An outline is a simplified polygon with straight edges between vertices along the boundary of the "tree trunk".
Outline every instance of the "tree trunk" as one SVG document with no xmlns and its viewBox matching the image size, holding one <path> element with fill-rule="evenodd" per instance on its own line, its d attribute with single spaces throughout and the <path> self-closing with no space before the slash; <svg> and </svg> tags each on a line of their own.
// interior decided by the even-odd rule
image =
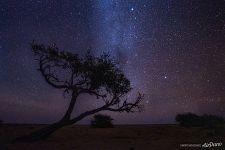
<svg viewBox="0 0 225 150">
<path fill-rule="evenodd" d="M 53 133 L 57 130 L 67 125 L 69 125 L 65 123 L 67 122 L 60 122 L 62 121 L 58 122 L 43 128 L 33 132 L 31 134 L 24 136 L 16 138 L 13 142 L 32 142 L 44 140 L 46 139 Z"/>
<path fill-rule="evenodd" d="M 33 142 L 47 139 L 49 136 L 57 130 L 65 126 L 71 125 L 76 123 L 77 122 L 81 120 L 87 116 L 91 115 L 103 110 L 106 110 L 107 107 L 109 107 L 109 104 L 93 110 L 82 113 L 76 117 L 72 119 L 70 119 L 70 116 L 74 107 L 74 105 L 76 101 L 76 99 L 79 94 L 75 94 L 72 98 L 68 109 L 64 117 L 58 122 L 41 129 L 34 132 L 27 136 L 20 137 L 15 139 L 13 142 Z"/>
<path fill-rule="evenodd" d="M 63 122 L 64 121 L 68 121 L 70 119 L 71 115 L 72 111 L 73 113 L 74 106 L 76 102 L 77 98 L 79 94 L 80 93 L 74 92 L 72 93 L 72 97 L 68 108 L 64 116 L 61 120 Z"/>
<path fill-rule="evenodd" d="M 67 125 L 69 125 L 74 124 L 70 122 L 70 118 L 72 111 L 73 111 L 76 100 L 79 94 L 80 93 L 74 92 L 72 94 L 72 97 L 68 108 L 64 116 L 60 121 L 48 126 L 41 129 L 33 132 L 30 134 L 29 135 L 20 137 L 13 140 L 13 142 L 33 142 L 47 139 L 49 136 L 57 130 Z"/>
</svg>

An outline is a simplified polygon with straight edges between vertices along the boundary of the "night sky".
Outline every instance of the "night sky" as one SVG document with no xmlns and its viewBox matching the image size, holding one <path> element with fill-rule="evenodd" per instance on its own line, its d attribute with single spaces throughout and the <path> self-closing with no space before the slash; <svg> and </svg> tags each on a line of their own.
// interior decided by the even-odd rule
<svg viewBox="0 0 225 150">
<path fill-rule="evenodd" d="M 87 49 L 91 48 L 94 54 L 99 55 L 104 51 L 109 52 L 118 63 L 131 82 L 133 89 L 129 96 L 133 99 L 138 90 L 146 96 L 143 102 L 145 108 L 144 112 L 132 114 L 120 113 L 109 113 L 115 119 L 115 123 L 130 123 L 134 124 L 153 123 L 173 123 L 176 113 L 190 112 L 201 114 L 217 114 L 225 117 L 225 2 L 221 0 L 171 0 L 165 1 L 153 0 L 64 0 L 0 0 L 0 117 L 4 122 L 31 123 L 48 123 L 59 120 L 65 112 L 69 102 L 68 95 L 64 98 L 61 91 L 54 89 L 46 83 L 37 68 L 37 63 L 31 50 L 29 43 L 34 40 L 40 43 L 49 44 L 56 43 L 60 49 L 83 55 Z M 98 103 L 93 102 L 93 98 L 85 95 L 80 97 L 75 107 L 74 115 L 85 110 L 97 107 Z M 80 123 L 88 123 L 89 117 Z"/>
</svg>

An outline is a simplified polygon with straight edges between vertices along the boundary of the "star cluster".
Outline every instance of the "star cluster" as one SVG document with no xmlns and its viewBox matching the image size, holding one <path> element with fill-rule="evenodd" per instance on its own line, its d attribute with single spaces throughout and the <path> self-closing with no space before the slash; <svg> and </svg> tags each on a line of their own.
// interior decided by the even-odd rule
<svg viewBox="0 0 225 150">
<path fill-rule="evenodd" d="M 37 70 L 37 65 L 28 44 L 34 40 L 46 44 L 56 43 L 60 49 L 70 51 L 82 55 L 86 49 L 91 48 L 94 54 L 98 55 L 105 51 L 111 54 L 114 59 L 119 62 L 121 68 L 131 82 L 133 89 L 129 96 L 131 100 L 138 91 L 145 94 L 144 104 L 145 108 L 144 112 L 133 114 L 124 114 L 110 113 L 117 123 L 173 123 L 176 114 L 186 112 L 215 114 L 225 116 L 225 1 L 203 0 L 198 1 L 192 0 L 169 1 L 151 0 L 132 1 L 128 0 L 85 0 L 72 1 L 29 0 L 13 1 L 3 0 L 0 4 L 0 82 L 0 117 L 7 122 L 50 122 L 56 120 L 62 116 L 68 104 L 68 100 L 62 96 L 61 92 L 52 88 L 46 84 Z M 76 106 L 75 114 L 85 109 L 96 107 L 99 103 L 93 103 L 89 97 L 83 95 Z M 87 123 L 87 119 L 81 123 Z"/>
</svg>

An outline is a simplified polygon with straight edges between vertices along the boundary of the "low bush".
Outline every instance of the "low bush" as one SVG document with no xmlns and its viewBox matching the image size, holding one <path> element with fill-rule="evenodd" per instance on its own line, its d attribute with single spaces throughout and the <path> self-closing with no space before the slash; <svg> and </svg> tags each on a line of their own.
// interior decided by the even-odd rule
<svg viewBox="0 0 225 150">
<path fill-rule="evenodd" d="M 110 116 L 106 115 L 98 114 L 97 115 L 96 114 L 91 122 L 91 126 L 97 128 L 109 128 L 113 127 L 112 120 L 113 120 Z"/>
</svg>

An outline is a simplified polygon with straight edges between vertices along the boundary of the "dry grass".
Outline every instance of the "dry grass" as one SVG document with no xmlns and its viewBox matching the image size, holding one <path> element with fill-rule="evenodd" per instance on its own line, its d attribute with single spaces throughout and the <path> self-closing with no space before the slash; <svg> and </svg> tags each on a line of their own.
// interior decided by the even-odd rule
<svg viewBox="0 0 225 150">
<path fill-rule="evenodd" d="M 0 149 L 7 150 L 73 150 L 169 150 L 188 149 L 192 148 L 181 148 L 179 144 L 186 144 L 184 143 L 193 144 L 202 144 L 206 142 L 221 142 L 225 141 L 225 136 L 209 136 L 209 131 L 201 128 L 188 128 L 179 127 L 175 125 L 145 125 L 123 126 L 116 126 L 115 128 L 105 129 L 99 129 L 91 128 L 87 126 L 76 126 L 66 127 L 60 130 L 51 136 L 48 140 L 40 142 L 32 143 L 23 143 L 11 144 L 10 141 L 14 138 L 22 135 L 27 134 L 41 127 L 36 125 L 4 125 L 0 127 Z M 215 149 L 225 149 L 223 146 Z M 191 149 L 197 149 L 196 147 Z"/>
</svg>

